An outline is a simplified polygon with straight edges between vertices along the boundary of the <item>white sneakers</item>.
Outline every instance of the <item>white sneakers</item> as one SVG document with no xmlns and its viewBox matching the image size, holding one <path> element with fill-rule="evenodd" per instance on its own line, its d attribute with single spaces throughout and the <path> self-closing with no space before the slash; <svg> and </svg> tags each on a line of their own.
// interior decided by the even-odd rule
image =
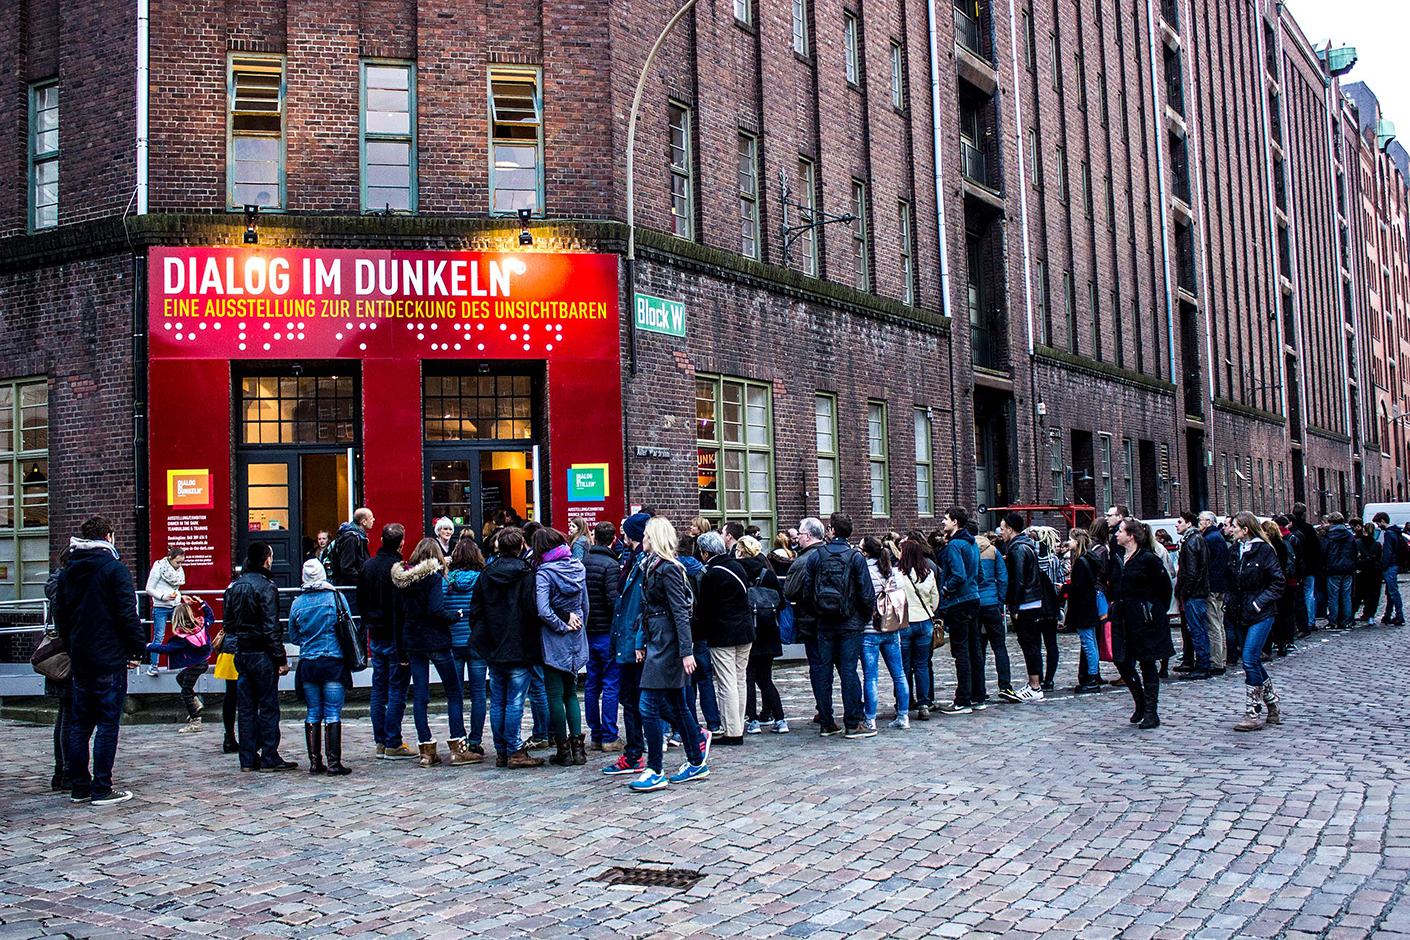
<svg viewBox="0 0 1410 940">
<path fill-rule="evenodd" d="M 1017 690 L 1016 696 L 1020 702 L 1029 704 L 1039 702 L 1044 699 L 1044 693 L 1039 689 L 1033 689 L 1025 684 Z"/>
</svg>

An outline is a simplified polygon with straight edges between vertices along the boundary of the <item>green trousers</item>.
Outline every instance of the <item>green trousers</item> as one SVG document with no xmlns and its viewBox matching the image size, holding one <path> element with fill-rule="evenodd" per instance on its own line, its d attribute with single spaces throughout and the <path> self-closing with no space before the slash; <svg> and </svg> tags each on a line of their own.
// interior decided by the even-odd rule
<svg viewBox="0 0 1410 940">
<path fill-rule="evenodd" d="M 576 676 L 549 666 L 544 666 L 544 680 L 550 714 L 552 733 L 557 738 L 582 735 L 582 721 L 576 686 Z"/>
</svg>

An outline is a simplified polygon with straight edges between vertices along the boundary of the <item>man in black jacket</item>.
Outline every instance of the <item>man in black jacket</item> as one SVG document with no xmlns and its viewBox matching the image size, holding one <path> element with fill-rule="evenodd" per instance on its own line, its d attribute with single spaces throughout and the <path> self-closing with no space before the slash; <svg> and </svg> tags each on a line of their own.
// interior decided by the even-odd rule
<svg viewBox="0 0 1410 940">
<path fill-rule="evenodd" d="M 588 597 L 588 620 L 586 627 L 589 640 L 589 658 L 587 666 L 584 701 L 593 749 L 597 751 L 617 751 L 623 749 L 617 725 L 620 672 L 612 647 L 611 630 L 618 594 L 619 560 L 610 547 L 616 535 L 616 527 L 610 522 L 598 522 L 593 531 L 593 544 L 584 556 Z"/>
<path fill-rule="evenodd" d="M 1037 703 L 1044 697 L 1041 685 L 1042 661 L 1042 643 L 1041 620 L 1054 614 L 1045 609 L 1043 587 L 1040 579 L 1045 576 L 1040 569 L 1036 546 L 1024 532 L 1025 519 L 1015 511 L 1004 515 L 997 533 L 1006 546 L 1004 556 L 1008 574 L 1008 594 L 1007 603 L 1023 653 L 1029 682 L 1018 689 L 1014 697 L 1020 703 Z"/>
<path fill-rule="evenodd" d="M 404 526 L 394 523 L 383 526 L 379 550 L 357 570 L 357 609 L 361 611 L 362 626 L 368 635 L 372 681 L 370 700 L 371 718 L 377 757 L 381 759 L 408 760 L 417 757 L 417 753 L 404 743 L 401 732 L 409 683 L 409 667 L 401 664 L 397 650 L 394 627 L 395 597 L 390 571 L 402 560 L 401 549 L 405 534 Z"/>
<path fill-rule="evenodd" d="M 1340 512 L 1332 512 L 1325 518 L 1330 527 L 1324 537 L 1321 549 L 1322 558 L 1327 584 L 1328 621 L 1331 627 L 1349 629 L 1354 619 L 1352 600 L 1352 583 L 1356 571 L 1359 552 L 1355 537 Z"/>
<path fill-rule="evenodd" d="M 278 752 L 280 737 L 279 677 L 289 673 L 284 642 L 284 629 L 280 619 L 277 587 L 269 574 L 273 549 L 265 542 L 250 543 L 242 574 L 225 590 L 223 606 L 225 651 L 233 653 L 238 674 L 238 731 L 241 772 L 294 770 L 298 764 L 283 759 Z"/>
<path fill-rule="evenodd" d="M 1320 546 L 1316 530 L 1306 519 L 1307 507 L 1303 502 L 1294 503 L 1292 514 L 1294 518 L 1289 528 L 1299 536 L 1299 559 L 1302 570 L 1302 601 L 1305 606 L 1308 631 L 1316 629 L 1317 611 L 1317 585 L 1324 575 Z"/>
<path fill-rule="evenodd" d="M 70 657 L 73 690 L 72 721 L 69 728 L 67 762 L 72 781 L 71 801 L 107 805 L 131 800 L 132 792 L 112 790 L 112 772 L 127 685 L 127 673 L 144 654 L 148 638 L 137 614 L 134 583 L 128 569 L 119 561 L 113 545 L 114 527 L 105 517 L 95 515 L 83 523 L 79 538 L 71 540 L 69 561 L 57 579 L 54 614 L 57 631 Z M 92 774 L 89 770 L 90 737 L 92 741 Z"/>
<path fill-rule="evenodd" d="M 741 565 L 728 553 L 721 532 L 705 532 L 696 541 L 697 555 L 705 564 L 695 605 L 692 633 L 708 642 L 714 668 L 713 683 L 717 698 L 722 729 L 713 742 L 722 745 L 742 745 L 744 740 L 745 680 L 749 654 L 754 638 L 753 615 L 748 596 L 747 577 Z"/>
<path fill-rule="evenodd" d="M 363 507 L 355 510 L 351 520 L 340 526 L 331 551 L 331 562 L 330 579 L 336 585 L 342 587 L 353 587 L 357 585 L 360 569 L 370 556 L 367 533 L 374 525 L 374 515 L 370 509 Z M 343 595 L 351 602 L 355 602 L 356 598 L 352 591 Z M 357 613 L 359 608 L 353 607 L 353 614 Z"/>
<path fill-rule="evenodd" d="M 1198 527 L 1198 516 L 1192 512 L 1184 512 L 1176 524 L 1177 533 L 1181 539 L 1178 552 L 1178 574 L 1174 588 L 1176 597 L 1181 607 L 1184 628 L 1193 652 L 1191 669 L 1185 672 L 1182 678 L 1196 680 L 1211 678 L 1210 648 L 1207 627 L 1207 608 L 1210 589 L 1208 546 Z"/>
</svg>

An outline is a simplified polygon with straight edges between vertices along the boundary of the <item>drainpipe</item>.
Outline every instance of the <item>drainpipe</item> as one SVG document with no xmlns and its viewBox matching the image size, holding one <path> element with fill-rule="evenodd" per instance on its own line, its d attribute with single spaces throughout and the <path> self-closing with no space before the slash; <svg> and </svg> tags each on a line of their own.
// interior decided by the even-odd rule
<svg viewBox="0 0 1410 940">
<path fill-rule="evenodd" d="M 939 73 L 940 64 L 938 41 L 938 27 L 935 0 L 927 0 L 929 56 L 930 60 L 931 100 L 934 165 L 934 185 L 937 202 L 937 218 L 942 314 L 951 320 L 951 355 L 953 371 L 953 320 L 950 316 L 950 276 L 948 260 L 947 231 L 942 155 L 942 110 Z"/>
<path fill-rule="evenodd" d="M 1152 103 L 1158 171 L 1160 180 L 1160 207 L 1164 285 L 1167 311 L 1167 347 L 1170 380 L 1174 381 L 1176 373 L 1174 350 L 1174 302 L 1171 284 L 1169 241 L 1171 231 L 1168 216 L 1168 186 L 1164 148 L 1164 139 L 1166 132 L 1162 119 L 1164 111 L 1159 109 L 1159 71 L 1156 60 L 1158 56 L 1163 61 L 1163 43 L 1157 44 L 1155 30 L 1155 12 L 1152 0 L 1146 1 L 1150 59 L 1150 69 L 1152 85 Z"/>
<path fill-rule="evenodd" d="M 1337 269 L 1335 300 L 1338 313 L 1337 340 L 1337 357 L 1342 375 L 1353 375 L 1345 351 L 1348 310 L 1343 305 L 1344 292 L 1340 264 L 1343 242 L 1342 224 L 1335 212 L 1338 205 L 1337 178 L 1333 137 L 1338 131 L 1340 119 L 1333 111 L 1332 87 L 1334 80 L 1330 73 L 1331 43 L 1329 39 L 1326 66 L 1328 73 L 1324 78 L 1324 104 L 1327 115 L 1327 138 L 1328 180 L 1333 214 L 1334 235 L 1333 240 Z M 1361 438 L 1359 433 L 1353 433 L 1353 422 L 1357 420 L 1351 409 L 1351 397 L 1349 387 L 1344 400 L 1344 416 L 1347 435 L 1354 440 Z M 1348 472 L 1353 471 L 1356 454 L 1352 442 L 1348 441 Z M 1355 320 L 1352 316 L 1352 343 L 1356 343 Z M 1349 272 L 1351 251 L 1348 244 L 1347 249 Z M 1358 377 L 1358 397 L 1361 390 Z M 1347 199 L 1340 203 L 1346 208 Z"/>
<path fill-rule="evenodd" d="M 148 212 L 148 166 L 149 126 L 148 109 L 149 87 L 149 0 L 137 0 L 136 69 L 136 214 L 143 215 Z"/>
<path fill-rule="evenodd" d="M 1026 158 L 1024 150 L 1021 86 L 1018 57 L 1017 15 L 1014 0 L 1009 0 L 1010 14 L 1010 42 L 1014 93 L 1015 133 L 1018 168 L 1023 260 L 1023 295 L 1026 317 L 1029 388 L 1030 394 L 1029 411 L 1033 429 L 1033 459 L 1036 467 L 1041 445 L 1036 417 L 1037 398 L 1036 379 L 1033 361 L 1035 350 L 1033 311 L 1031 291 L 1031 252 L 1027 201 Z M 1034 501 L 1038 499 L 1038 485 L 1035 472 Z M 1019 479 L 1023 478 L 1021 465 Z"/>
</svg>

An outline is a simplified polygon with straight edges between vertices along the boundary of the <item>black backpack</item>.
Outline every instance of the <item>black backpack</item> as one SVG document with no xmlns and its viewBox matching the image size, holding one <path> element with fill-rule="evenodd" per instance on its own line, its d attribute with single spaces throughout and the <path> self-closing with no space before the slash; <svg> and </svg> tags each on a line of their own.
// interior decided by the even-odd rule
<svg viewBox="0 0 1410 940">
<path fill-rule="evenodd" d="M 747 596 L 752 613 L 756 637 L 761 630 L 773 631 L 777 628 L 778 607 L 780 600 L 778 591 L 763 586 L 764 575 L 768 572 L 766 567 L 754 583 L 747 588 Z"/>
<path fill-rule="evenodd" d="M 1388 536 L 1394 539 L 1393 545 L 1396 564 L 1399 569 L 1404 570 L 1410 567 L 1410 542 L 1407 542 L 1402 529 L 1397 526 L 1390 526 L 1387 530 Z"/>
<path fill-rule="evenodd" d="M 820 549 L 821 555 L 814 583 L 814 606 L 817 613 L 831 618 L 844 619 L 850 616 L 855 608 L 851 571 L 852 556 L 855 550 L 848 547 L 838 553 L 825 546 Z"/>
</svg>

